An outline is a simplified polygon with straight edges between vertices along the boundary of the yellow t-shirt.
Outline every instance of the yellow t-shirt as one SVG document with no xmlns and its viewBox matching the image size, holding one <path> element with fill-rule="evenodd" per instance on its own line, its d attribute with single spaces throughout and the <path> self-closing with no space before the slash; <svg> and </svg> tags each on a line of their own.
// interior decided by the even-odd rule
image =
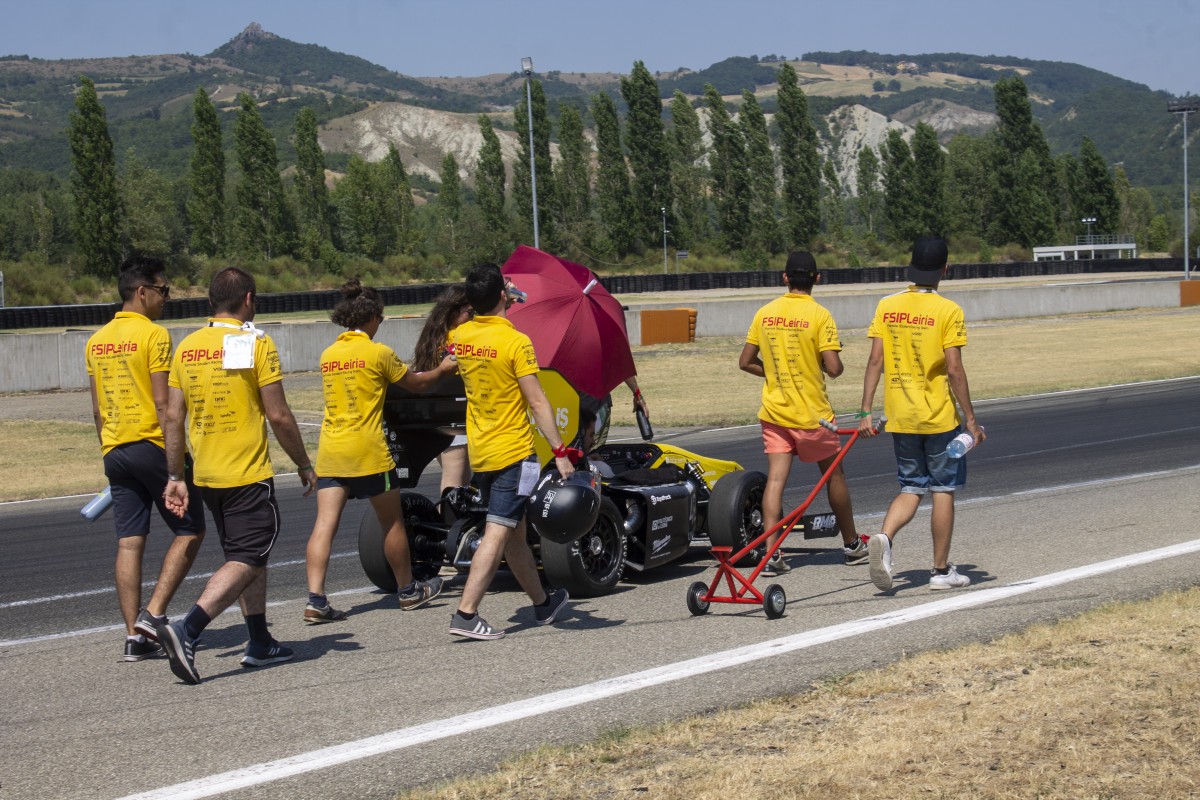
<svg viewBox="0 0 1200 800">
<path fill-rule="evenodd" d="M 953 430 L 961 421 L 950 391 L 944 352 L 948 348 L 966 346 L 967 338 L 964 315 L 961 307 L 932 290 L 910 286 L 908 290 L 885 298 L 879 303 L 868 332 L 868 337 L 882 339 L 884 359 L 882 381 L 884 392 L 884 412 L 888 419 L 885 429 L 895 433 L 935 434 Z"/>
<path fill-rule="evenodd" d="M 168 330 L 139 313 L 119 311 L 112 320 L 89 338 L 85 354 L 87 374 L 94 380 L 100 412 L 102 417 L 101 434 L 102 452 L 106 454 L 118 445 L 147 440 L 164 448 L 164 438 L 154 403 L 150 374 L 170 370 L 171 340 Z"/>
<path fill-rule="evenodd" d="M 227 335 L 254 335 L 231 329 L 236 324 L 231 320 L 210 319 L 208 326 L 185 337 L 176 350 L 168 384 L 183 391 L 188 412 L 187 429 L 190 448 L 195 464 L 195 484 L 218 489 L 242 486 L 272 477 L 273 469 L 269 458 L 266 423 L 259 389 L 282 379 L 280 357 L 270 337 L 254 338 L 253 368 L 226 370 L 223 365 L 225 339 Z"/>
<path fill-rule="evenodd" d="M 388 386 L 400 380 L 409 370 L 388 345 L 372 341 L 368 335 L 360 331 L 347 331 L 323 352 L 320 360 L 325 408 L 317 455 L 317 470 L 321 476 L 346 478 L 377 474 L 395 467 L 383 435 L 382 412 Z"/>
<path fill-rule="evenodd" d="M 467 436 L 469 457 L 472 469 L 477 472 L 501 469 L 525 458 L 534 452 L 533 429 L 526 402 L 517 382 L 520 377 L 536 374 L 539 370 L 533 346 L 529 338 L 516 330 L 505 317 L 478 316 L 453 330 L 450 336 L 467 395 Z"/>
<path fill-rule="evenodd" d="M 841 351 L 837 328 L 831 314 L 810 296 L 790 292 L 759 309 L 747 333 L 746 342 L 758 347 L 765 375 L 759 419 L 788 428 L 810 430 L 819 428 L 819 420 L 833 418 L 833 410 L 828 398 L 824 374 L 821 369 L 821 351 Z"/>
</svg>

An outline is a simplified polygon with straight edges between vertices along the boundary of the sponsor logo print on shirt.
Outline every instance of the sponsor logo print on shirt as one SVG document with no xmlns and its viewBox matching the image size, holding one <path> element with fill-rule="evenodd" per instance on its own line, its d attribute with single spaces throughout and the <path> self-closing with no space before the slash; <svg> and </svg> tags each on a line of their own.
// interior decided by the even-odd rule
<svg viewBox="0 0 1200 800">
<path fill-rule="evenodd" d="M 914 315 L 907 312 L 899 312 L 893 311 L 883 313 L 883 322 L 886 324 L 900 324 L 917 325 L 929 327 L 935 326 L 936 322 L 935 318 L 931 316 L 922 314 L 918 315 Z"/>
<path fill-rule="evenodd" d="M 135 341 L 124 341 L 113 343 L 96 343 L 91 346 L 91 353 L 95 356 L 101 356 L 117 354 L 134 353 L 138 352 L 138 343 Z"/>
<path fill-rule="evenodd" d="M 366 364 L 365 360 L 357 359 L 359 360 L 334 361 L 322 363 L 321 368 L 322 373 L 336 372 L 357 370 L 366 368 Z"/>
</svg>

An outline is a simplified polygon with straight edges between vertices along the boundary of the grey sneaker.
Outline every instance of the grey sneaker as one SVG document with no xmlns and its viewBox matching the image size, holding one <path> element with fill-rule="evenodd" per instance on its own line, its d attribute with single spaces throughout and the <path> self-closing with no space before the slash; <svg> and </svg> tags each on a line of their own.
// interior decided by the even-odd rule
<svg viewBox="0 0 1200 800">
<path fill-rule="evenodd" d="M 776 556 L 768 561 L 760 574 L 763 577 L 777 577 L 789 573 L 792 569 L 784 560 L 780 555 L 776 554 Z"/>
<path fill-rule="evenodd" d="M 850 546 L 843 546 L 842 550 L 844 555 L 846 565 L 860 565 L 866 563 L 869 559 L 869 554 L 867 542 L 861 536 Z"/>
<path fill-rule="evenodd" d="M 164 655 L 163 649 L 160 644 L 155 641 L 139 641 L 127 638 L 125 641 L 123 660 L 127 662 L 136 662 L 147 659 L 160 657 Z"/>
<path fill-rule="evenodd" d="M 288 647 L 272 639 L 270 645 L 264 645 L 251 641 L 247 646 L 245 653 L 240 661 L 242 667 L 261 667 L 276 663 L 291 661 L 294 657 L 294 652 Z"/>
<path fill-rule="evenodd" d="M 347 616 L 344 611 L 336 610 L 329 604 L 319 607 L 309 603 L 304 610 L 303 620 L 305 624 L 312 625 L 344 620 Z"/>
<path fill-rule="evenodd" d="M 144 608 L 139 610 L 134 627 L 136 632 L 155 642 L 158 641 L 157 627 L 161 625 L 165 625 L 169 622 L 166 616 L 156 616 L 151 614 Z"/>
<path fill-rule="evenodd" d="M 449 630 L 450 634 L 478 640 L 489 640 L 503 638 L 505 634 L 504 631 L 496 630 L 480 616 L 476 614 L 474 618 L 469 620 L 464 618 L 456 611 L 452 618 Z"/>
<path fill-rule="evenodd" d="M 871 537 L 868 543 L 868 548 L 870 571 L 870 578 L 875 586 L 882 591 L 890 590 L 893 586 L 892 569 L 892 553 L 891 542 L 887 536 L 881 533 Z"/>
<path fill-rule="evenodd" d="M 547 625 L 553 623 L 561 610 L 565 608 L 570 596 L 565 588 L 549 589 L 547 593 L 548 602 L 544 605 L 533 605 L 537 625 Z"/>
<path fill-rule="evenodd" d="M 942 590 L 960 588 L 964 588 L 970 584 L 970 578 L 964 575 L 959 574 L 955 565 L 949 564 L 948 574 L 940 574 L 935 571 L 931 572 L 929 587 L 932 590 Z"/>
<path fill-rule="evenodd" d="M 416 581 L 414 591 L 399 595 L 397 599 L 402 610 L 411 610 L 421 607 L 439 595 L 444 587 L 443 579 L 439 577 L 433 577 L 427 581 Z"/>
<path fill-rule="evenodd" d="M 159 640 L 167 654 L 172 672 L 181 680 L 186 683 L 195 685 L 200 683 L 200 677 L 194 663 L 195 641 L 188 638 L 184 630 L 182 622 L 176 622 L 163 625 L 158 630 Z"/>
</svg>

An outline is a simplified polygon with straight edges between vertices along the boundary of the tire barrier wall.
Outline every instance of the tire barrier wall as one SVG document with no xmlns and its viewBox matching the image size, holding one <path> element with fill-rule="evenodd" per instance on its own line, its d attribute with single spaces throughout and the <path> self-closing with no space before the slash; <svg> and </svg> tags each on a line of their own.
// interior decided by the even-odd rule
<svg viewBox="0 0 1200 800">
<path fill-rule="evenodd" d="M 1182 259 L 1107 259 L 1083 261 L 1053 261 L 974 264 L 954 264 L 948 280 L 1005 277 L 1026 277 L 1113 272 L 1157 272 L 1182 271 Z M 622 275 L 601 277 L 601 284 L 613 295 L 671 291 L 687 292 L 700 290 L 773 287 L 779 284 L 780 270 L 746 272 Z M 0 331 L 40 328 L 99 327 L 110 321 L 118 308 L 117 304 L 72 305 L 0 308 Z M 336 290 L 258 295 L 257 312 L 265 314 L 331 310 L 341 296 Z M 824 269 L 821 285 L 898 282 L 906 279 L 906 266 Z M 433 303 L 449 283 L 388 287 L 378 289 L 386 305 L 412 305 Z M 207 298 L 184 298 L 168 301 L 164 306 L 163 320 L 206 318 L 209 312 Z"/>
</svg>

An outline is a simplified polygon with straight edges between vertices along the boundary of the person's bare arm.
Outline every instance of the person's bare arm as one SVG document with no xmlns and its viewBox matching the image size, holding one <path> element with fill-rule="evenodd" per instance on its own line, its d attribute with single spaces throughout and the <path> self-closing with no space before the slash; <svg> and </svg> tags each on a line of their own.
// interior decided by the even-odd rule
<svg viewBox="0 0 1200 800">
<path fill-rule="evenodd" d="M 259 388 L 265 414 L 277 439 L 287 455 L 297 465 L 300 478 L 306 486 L 305 497 L 316 490 L 317 475 L 312 466 L 293 414 L 287 402 L 281 380 Z"/>
<path fill-rule="evenodd" d="M 844 366 L 840 356 L 840 352 L 835 350 L 827 350 L 821 352 L 821 368 L 830 378 L 838 378 L 844 371 Z"/>
<path fill-rule="evenodd" d="M 535 374 L 518 378 L 518 385 L 533 417 L 534 421 L 553 450 L 558 451 L 563 450 L 563 442 L 555 420 L 553 410 Z M 556 466 L 563 479 L 574 472 L 574 466 L 566 455 L 555 457 Z"/>
<path fill-rule="evenodd" d="M 457 363 L 451 356 L 447 355 L 438 366 L 433 369 L 422 372 L 407 371 L 396 384 L 408 391 L 418 393 L 426 391 L 444 376 L 457 370 Z"/>
<path fill-rule="evenodd" d="M 632 393 L 635 411 L 639 406 L 643 413 L 649 418 L 649 414 L 648 405 L 640 389 L 636 376 L 632 376 L 626 379 L 625 383 Z"/>
<path fill-rule="evenodd" d="M 862 400 L 860 408 L 861 417 L 859 429 L 862 436 L 869 437 L 877 435 L 871 413 L 874 398 L 883 369 L 883 344 L 881 339 L 873 337 L 864 376 L 864 383 Z"/>
<path fill-rule="evenodd" d="M 98 439 L 103 443 L 102 435 L 103 421 L 99 407 L 98 394 L 96 386 L 96 379 L 93 375 L 89 381 L 93 418 Z"/>
<path fill-rule="evenodd" d="M 182 478 L 184 473 L 185 455 L 185 431 L 186 405 L 182 390 L 169 387 L 162 422 L 162 429 L 164 433 L 168 475 Z M 188 507 L 188 489 L 185 480 L 169 479 L 164 492 L 164 503 L 171 512 L 182 518 Z"/>
<path fill-rule="evenodd" d="M 759 377 L 765 377 L 764 366 L 760 356 L 760 348 L 756 345 L 746 343 L 744 346 L 739 358 L 739 369 L 752 375 Z"/>
<path fill-rule="evenodd" d="M 152 393 L 152 398 L 160 428 L 165 429 L 168 399 L 168 379 L 169 373 L 164 371 L 150 373 L 150 378 Z"/>
<path fill-rule="evenodd" d="M 968 380 L 962 360 L 961 347 L 953 347 L 945 349 L 945 356 L 947 368 L 947 374 L 951 391 L 964 416 L 964 422 L 976 445 L 986 440 L 986 435 L 982 427 L 978 424 L 971 401 Z"/>
</svg>

